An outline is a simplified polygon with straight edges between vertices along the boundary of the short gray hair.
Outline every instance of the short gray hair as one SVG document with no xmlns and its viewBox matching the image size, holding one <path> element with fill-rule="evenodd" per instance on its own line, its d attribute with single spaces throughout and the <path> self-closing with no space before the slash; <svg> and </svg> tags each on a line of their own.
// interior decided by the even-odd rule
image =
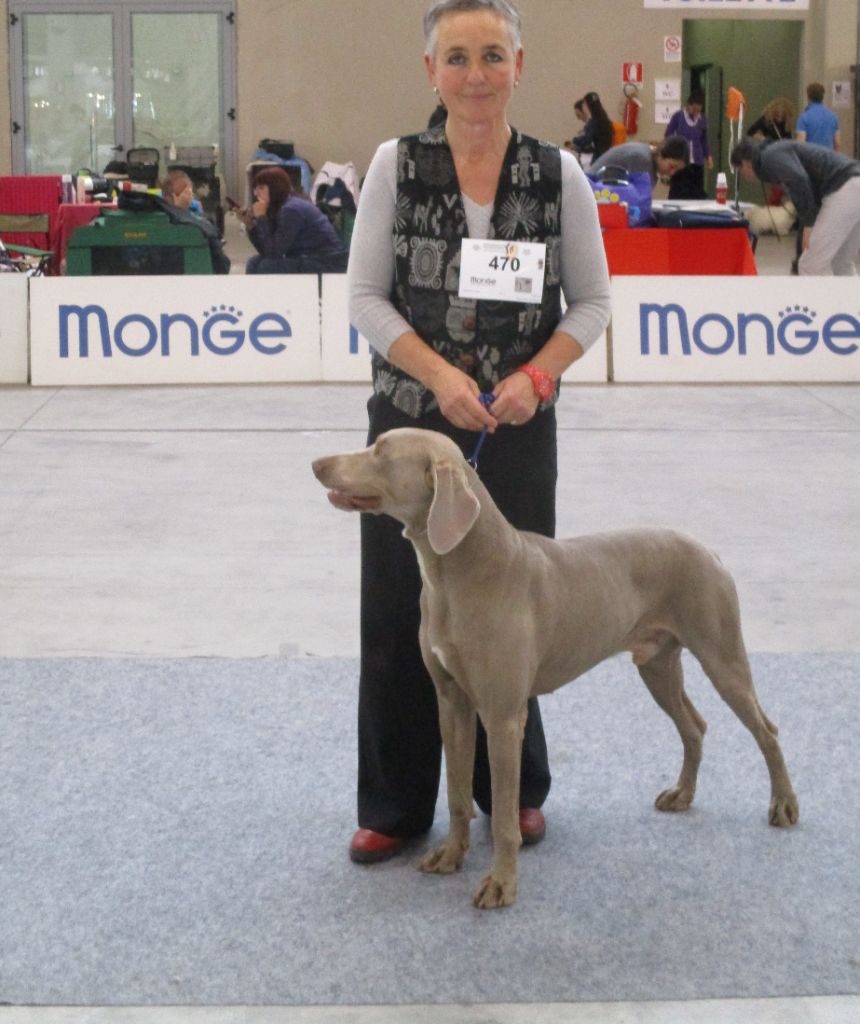
<svg viewBox="0 0 860 1024">
<path fill-rule="evenodd" d="M 522 17 L 512 0 L 435 0 L 424 15 L 423 24 L 425 40 L 425 53 L 433 58 L 436 45 L 439 22 L 444 15 L 451 13 L 486 10 L 501 16 L 507 23 L 514 52 L 521 47 Z"/>
</svg>

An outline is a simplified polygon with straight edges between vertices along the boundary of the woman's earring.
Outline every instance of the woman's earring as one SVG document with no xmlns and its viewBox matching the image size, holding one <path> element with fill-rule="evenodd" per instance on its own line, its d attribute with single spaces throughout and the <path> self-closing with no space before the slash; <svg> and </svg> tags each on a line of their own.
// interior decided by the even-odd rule
<svg viewBox="0 0 860 1024">
<path fill-rule="evenodd" d="M 438 97 L 439 96 L 439 92 L 438 87 L 434 86 L 433 89 L 434 94 Z"/>
</svg>

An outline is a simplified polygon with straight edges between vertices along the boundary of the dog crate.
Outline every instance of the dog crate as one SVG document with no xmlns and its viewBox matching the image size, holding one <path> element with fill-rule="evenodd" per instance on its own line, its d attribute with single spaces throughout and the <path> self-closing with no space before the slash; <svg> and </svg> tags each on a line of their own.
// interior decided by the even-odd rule
<svg viewBox="0 0 860 1024">
<path fill-rule="evenodd" d="M 71 276 L 171 275 L 176 274 L 209 274 L 213 272 L 209 244 L 202 232 L 192 225 L 175 224 L 162 212 L 139 213 L 121 210 L 103 212 L 92 224 L 76 229 L 69 242 L 66 253 L 66 273 Z"/>
</svg>

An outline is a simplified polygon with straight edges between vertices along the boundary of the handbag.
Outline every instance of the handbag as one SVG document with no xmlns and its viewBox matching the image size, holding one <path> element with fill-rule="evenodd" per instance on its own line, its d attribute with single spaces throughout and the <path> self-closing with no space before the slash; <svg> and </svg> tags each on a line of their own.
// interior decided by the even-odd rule
<svg viewBox="0 0 860 1024">
<path fill-rule="evenodd" d="M 652 206 L 652 185 L 650 175 L 644 171 L 630 172 L 623 168 L 610 166 L 601 169 L 597 175 L 587 175 L 598 204 L 621 204 L 627 207 L 628 227 L 645 226 L 650 222 Z"/>
</svg>

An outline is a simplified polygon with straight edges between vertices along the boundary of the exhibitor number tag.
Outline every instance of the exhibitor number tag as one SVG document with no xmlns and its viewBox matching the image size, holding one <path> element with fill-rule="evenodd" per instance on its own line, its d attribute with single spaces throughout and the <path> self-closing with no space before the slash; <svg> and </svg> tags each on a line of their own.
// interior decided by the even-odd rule
<svg viewBox="0 0 860 1024">
<path fill-rule="evenodd" d="M 461 259 L 459 296 L 464 298 L 485 299 L 526 303 L 539 303 L 542 297 L 547 246 L 543 243 L 527 243 L 486 240 L 464 239 L 461 248 Z"/>
</svg>

